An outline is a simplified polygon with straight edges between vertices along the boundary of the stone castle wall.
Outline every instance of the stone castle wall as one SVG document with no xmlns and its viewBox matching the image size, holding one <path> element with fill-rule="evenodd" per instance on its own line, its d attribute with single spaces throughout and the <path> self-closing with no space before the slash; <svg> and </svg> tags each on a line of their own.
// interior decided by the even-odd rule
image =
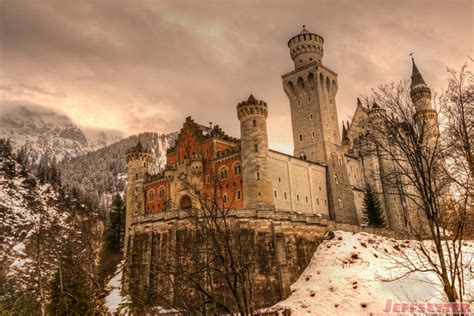
<svg viewBox="0 0 474 316">
<path fill-rule="evenodd" d="M 382 229 L 366 229 L 353 225 L 336 223 L 320 216 L 284 211 L 277 211 L 233 210 L 229 218 L 240 223 L 244 231 L 250 236 L 251 246 L 255 248 L 255 301 L 259 303 L 261 307 L 270 306 L 290 295 L 290 285 L 296 281 L 309 264 L 314 253 L 328 231 L 339 229 L 352 232 L 367 231 L 391 237 L 403 237 L 391 231 Z M 149 214 L 136 217 L 132 224 L 129 256 L 131 265 L 139 276 L 140 281 L 130 282 L 130 287 L 147 288 L 150 294 L 147 299 L 150 305 L 164 304 L 155 293 L 173 292 L 170 280 L 159 276 L 156 272 L 165 262 L 182 262 L 184 253 L 194 237 L 190 228 L 188 213 L 181 211 L 169 211 L 156 214 Z M 133 289 L 126 285 L 129 291 L 133 293 Z"/>
</svg>

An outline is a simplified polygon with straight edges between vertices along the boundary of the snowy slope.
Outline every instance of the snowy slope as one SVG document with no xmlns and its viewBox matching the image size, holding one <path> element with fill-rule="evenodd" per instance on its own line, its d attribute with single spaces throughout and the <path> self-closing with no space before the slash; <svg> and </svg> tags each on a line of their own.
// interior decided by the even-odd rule
<svg viewBox="0 0 474 316">
<path fill-rule="evenodd" d="M 0 156 L 0 276 L 6 277 L 1 282 L 9 281 L 18 290 L 36 287 L 38 274 L 42 275 L 42 279 L 47 285 L 55 268 L 61 244 L 74 228 L 74 222 L 80 217 L 95 216 L 96 212 L 87 209 L 68 194 L 60 191 L 58 187 L 49 183 L 43 184 L 27 170 L 10 157 Z"/>
<path fill-rule="evenodd" d="M 34 104 L 23 102 L 7 102 L 0 103 L 0 138 L 10 138 L 14 147 L 14 153 L 22 148 L 25 150 L 29 165 L 35 165 L 43 163 L 59 162 L 63 160 L 82 155 L 107 145 L 120 139 L 122 135 L 117 131 L 95 129 L 87 128 L 85 133 L 67 116 L 54 110 Z"/>
<path fill-rule="evenodd" d="M 443 296 L 439 281 L 433 273 L 413 273 L 406 277 L 396 281 L 394 279 L 403 275 L 406 270 L 398 263 L 404 259 L 402 252 L 409 258 L 416 260 L 416 255 L 412 248 L 417 246 L 415 241 L 399 241 L 365 233 L 354 234 L 340 231 L 336 231 L 333 239 L 323 241 L 314 255 L 310 264 L 298 280 L 292 286 L 292 293 L 289 298 L 275 305 L 272 309 L 281 311 L 287 308 L 292 310 L 292 315 L 371 315 L 387 315 L 382 312 L 388 298 L 398 302 L 444 302 Z M 474 253 L 474 243 L 468 241 L 465 252 L 466 272 L 466 290 L 474 295 L 473 257 Z"/>
</svg>

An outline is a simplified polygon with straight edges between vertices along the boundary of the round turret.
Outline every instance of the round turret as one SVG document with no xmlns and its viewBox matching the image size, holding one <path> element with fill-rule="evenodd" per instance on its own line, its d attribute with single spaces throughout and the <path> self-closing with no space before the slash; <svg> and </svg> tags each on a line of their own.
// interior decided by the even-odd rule
<svg viewBox="0 0 474 316">
<path fill-rule="evenodd" d="M 262 116 L 266 119 L 268 115 L 268 110 L 266 102 L 260 100 L 256 100 L 254 96 L 251 94 L 248 99 L 247 101 L 243 101 L 239 103 L 237 107 L 239 121 L 240 120 L 244 119 L 244 117 L 249 116 L 261 115 Z"/>
<path fill-rule="evenodd" d="M 268 139 L 266 123 L 268 112 L 267 104 L 263 101 L 258 100 L 251 94 L 246 101 L 240 102 L 237 107 L 238 117 L 240 121 L 241 131 L 241 156 L 243 168 L 242 173 L 244 189 L 244 206 L 250 209 L 265 210 L 274 209 L 273 193 L 270 170 Z"/>
<path fill-rule="evenodd" d="M 143 147 L 140 141 L 136 146 L 129 149 L 126 153 L 126 158 L 128 170 L 126 205 L 126 211 L 125 246 L 127 244 L 129 233 L 129 229 L 133 220 L 134 216 L 140 215 L 145 213 L 145 202 L 146 204 L 144 186 L 147 175 L 148 168 L 151 157 L 151 152 Z"/>
<path fill-rule="evenodd" d="M 297 35 L 291 38 L 288 43 L 288 47 L 290 48 L 290 53 L 291 57 L 295 64 L 295 69 L 297 69 L 308 64 L 315 62 L 321 62 L 324 52 L 323 46 L 324 42 L 324 38 L 316 34 L 310 32 L 306 30 L 303 24 L 303 30 Z"/>
</svg>

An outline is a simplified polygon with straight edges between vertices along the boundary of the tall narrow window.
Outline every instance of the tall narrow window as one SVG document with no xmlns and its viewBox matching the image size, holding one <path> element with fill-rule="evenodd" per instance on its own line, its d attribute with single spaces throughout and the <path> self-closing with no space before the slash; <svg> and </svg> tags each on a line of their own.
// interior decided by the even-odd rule
<svg viewBox="0 0 474 316">
<path fill-rule="evenodd" d="M 253 127 L 257 127 L 257 125 L 256 120 L 253 120 Z"/>
<path fill-rule="evenodd" d="M 239 200 L 241 199 L 241 192 L 242 191 L 238 190 L 236 192 L 236 199 Z"/>
<path fill-rule="evenodd" d="M 255 144 L 254 146 L 255 152 L 258 152 L 258 144 Z"/>
<path fill-rule="evenodd" d="M 277 198 L 277 191 L 275 189 L 274 193 L 274 197 Z"/>
<path fill-rule="evenodd" d="M 284 192 L 284 197 L 285 201 L 287 198 L 287 194 L 288 193 Z"/>
<path fill-rule="evenodd" d="M 256 172 L 256 179 L 259 180 L 260 180 L 260 172 Z"/>
<path fill-rule="evenodd" d="M 300 141 L 302 142 L 303 141 L 303 137 L 301 133 L 299 136 Z"/>
<path fill-rule="evenodd" d="M 135 179 L 136 178 L 137 181 L 138 179 L 138 174 L 137 172 Z"/>
</svg>

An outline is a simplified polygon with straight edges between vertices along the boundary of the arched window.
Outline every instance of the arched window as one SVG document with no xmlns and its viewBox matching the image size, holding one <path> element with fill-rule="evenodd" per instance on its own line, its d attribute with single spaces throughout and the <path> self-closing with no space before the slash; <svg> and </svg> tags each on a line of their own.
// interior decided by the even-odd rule
<svg viewBox="0 0 474 316">
<path fill-rule="evenodd" d="M 165 197 L 165 189 L 162 185 L 159 189 L 159 191 L 158 195 L 160 199 L 164 199 Z"/>
<path fill-rule="evenodd" d="M 192 202 L 190 197 L 186 195 L 185 195 L 181 198 L 180 203 L 180 208 L 184 210 L 185 209 L 191 209 L 192 207 Z"/>
<path fill-rule="evenodd" d="M 241 167 L 240 163 L 236 163 L 236 165 L 235 163 L 233 168 L 234 172 L 235 177 L 236 176 L 241 174 Z"/>
<path fill-rule="evenodd" d="M 227 179 L 227 167 L 224 166 L 219 169 L 219 174 L 221 179 Z"/>
<path fill-rule="evenodd" d="M 342 200 L 343 199 L 338 199 L 339 206 L 342 210 L 344 208 L 344 204 Z"/>
<path fill-rule="evenodd" d="M 260 172 L 257 171 L 256 174 L 256 180 L 260 180 Z"/>
<path fill-rule="evenodd" d="M 148 199 L 149 201 L 153 201 L 154 199 L 155 192 L 154 189 L 150 189 L 148 192 Z"/>
</svg>

